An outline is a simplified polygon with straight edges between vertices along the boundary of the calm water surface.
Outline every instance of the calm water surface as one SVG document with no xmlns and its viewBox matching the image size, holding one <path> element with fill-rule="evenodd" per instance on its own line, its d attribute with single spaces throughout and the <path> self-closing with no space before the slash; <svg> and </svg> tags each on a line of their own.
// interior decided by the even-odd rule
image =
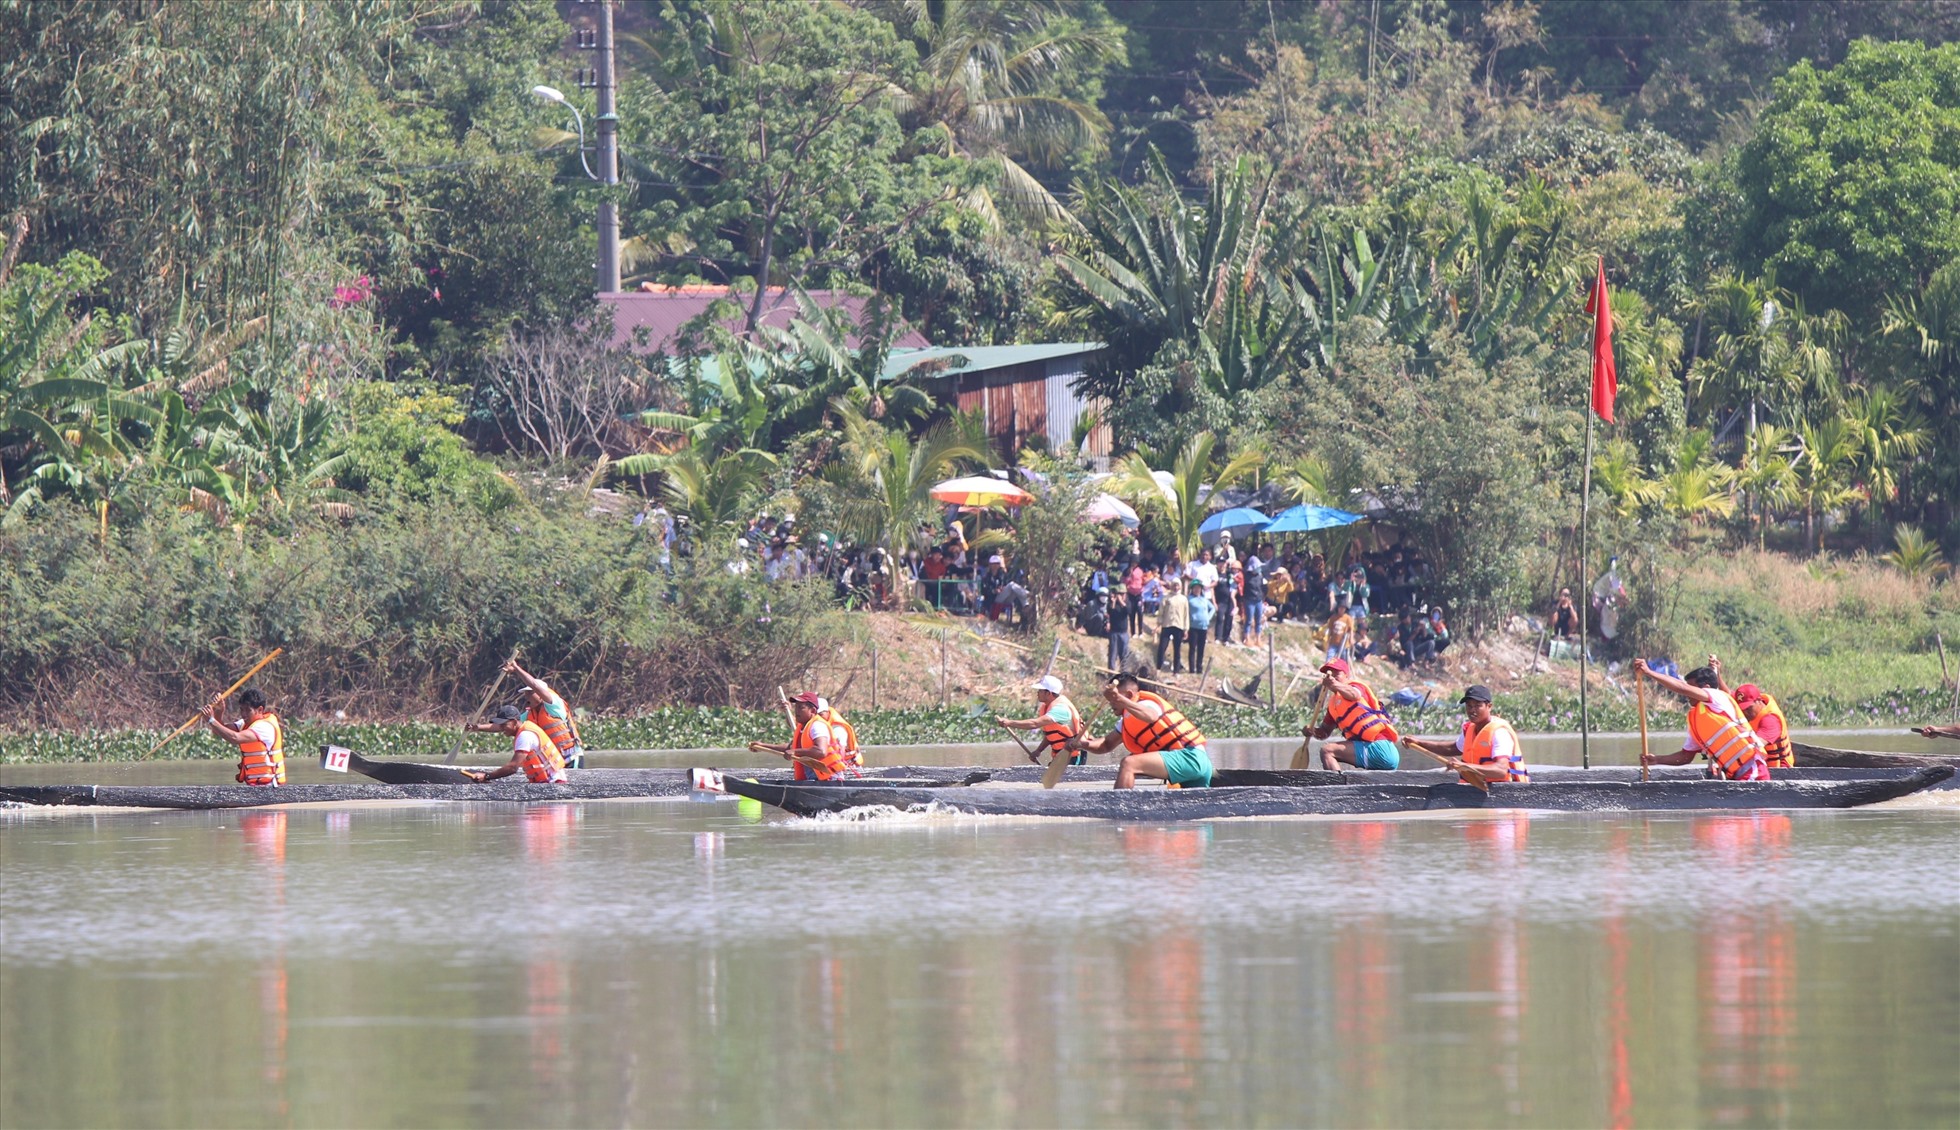
<svg viewBox="0 0 1960 1130">
<path fill-rule="evenodd" d="M 1848 813 L 1617 816 L 1441 814 L 1384 819 L 1226 821 L 1183 827 L 918 815 L 842 820 L 744 819 L 732 802 L 638 801 L 533 806 L 425 804 L 202 813 L 0 813 L 0 1125 L 32 1126 L 759 1125 L 1953 1126 L 1960 1122 L 1960 807 L 1946 798 Z M 176 779 L 210 778 L 209 764 L 163 766 Z M 1248 746 L 1233 757 L 1269 765 L 1272 752 Z"/>
</svg>

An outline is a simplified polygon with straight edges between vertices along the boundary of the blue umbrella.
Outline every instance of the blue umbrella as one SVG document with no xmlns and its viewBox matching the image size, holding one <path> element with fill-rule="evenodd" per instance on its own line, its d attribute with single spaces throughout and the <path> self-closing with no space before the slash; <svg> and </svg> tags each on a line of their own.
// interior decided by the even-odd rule
<svg viewBox="0 0 1960 1130">
<path fill-rule="evenodd" d="M 1252 508 L 1238 507 L 1219 511 L 1207 517 L 1199 527 L 1200 538 L 1206 545 L 1215 544 L 1221 532 L 1230 531 L 1235 538 L 1240 537 L 1249 532 L 1263 531 L 1271 520 L 1266 514 Z"/>
<path fill-rule="evenodd" d="M 1362 515 L 1330 507 L 1314 505 L 1297 505 L 1281 513 L 1262 532 L 1269 534 L 1308 532 L 1346 525 L 1362 520 Z"/>
</svg>

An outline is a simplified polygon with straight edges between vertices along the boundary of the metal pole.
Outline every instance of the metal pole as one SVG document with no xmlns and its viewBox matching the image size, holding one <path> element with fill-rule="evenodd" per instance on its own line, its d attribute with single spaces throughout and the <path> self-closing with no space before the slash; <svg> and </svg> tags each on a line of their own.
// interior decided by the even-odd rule
<svg viewBox="0 0 1960 1130">
<path fill-rule="evenodd" d="M 1591 591 L 1585 580 L 1587 573 L 1585 566 L 1589 547 L 1588 534 L 1591 465 L 1593 456 L 1593 433 L 1594 415 L 1589 404 L 1586 410 L 1586 436 L 1584 461 L 1580 531 L 1580 552 L 1577 573 L 1581 585 L 1585 587 L 1580 604 L 1580 625 L 1581 717 L 1582 767 L 1589 768 L 1589 712 L 1587 651 L 1589 642 L 1588 619 Z"/>
<path fill-rule="evenodd" d="M 599 39 L 597 77 L 597 138 L 600 182 L 607 186 L 618 185 L 618 163 L 614 29 L 613 0 L 600 0 Z M 620 288 L 618 215 L 616 203 L 609 198 L 599 204 L 598 215 L 597 289 L 602 293 L 616 293 Z"/>
</svg>

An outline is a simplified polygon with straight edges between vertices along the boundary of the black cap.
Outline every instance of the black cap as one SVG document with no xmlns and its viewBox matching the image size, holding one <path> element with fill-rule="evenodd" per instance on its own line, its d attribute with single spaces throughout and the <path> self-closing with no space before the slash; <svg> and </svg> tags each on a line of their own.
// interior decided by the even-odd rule
<svg viewBox="0 0 1960 1130">
<path fill-rule="evenodd" d="M 515 704 L 506 704 L 499 707 L 489 720 L 496 724 L 505 724 L 523 719 L 527 713 Z"/>
<path fill-rule="evenodd" d="M 1493 702 L 1492 693 L 1488 687 L 1479 684 L 1468 686 L 1460 700 L 1464 702 L 1477 701 L 1487 703 Z"/>
</svg>

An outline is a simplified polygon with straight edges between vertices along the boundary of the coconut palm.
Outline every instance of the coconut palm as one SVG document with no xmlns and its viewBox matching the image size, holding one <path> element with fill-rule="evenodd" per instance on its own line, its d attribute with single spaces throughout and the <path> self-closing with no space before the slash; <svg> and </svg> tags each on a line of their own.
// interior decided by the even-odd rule
<svg viewBox="0 0 1960 1130">
<path fill-rule="evenodd" d="M 1934 580 L 1951 567 L 1944 561 L 1939 545 L 1927 538 L 1918 527 L 1901 523 L 1894 528 L 1895 550 L 1883 558 L 1908 578 Z"/>
<path fill-rule="evenodd" d="M 1857 432 L 1841 417 L 1834 416 L 1801 425 L 1797 431 L 1800 450 L 1793 463 L 1794 491 L 1804 511 L 1807 549 L 1814 554 L 1819 546 L 1817 524 L 1820 516 L 1856 501 L 1862 494 L 1851 482 L 1859 454 Z"/>
<path fill-rule="evenodd" d="M 1715 410 L 1746 411 L 1748 432 L 1755 431 L 1763 409 L 1793 411 L 1801 405 L 1833 404 L 1839 397 L 1839 352 L 1848 324 L 1836 310 L 1812 316 L 1798 297 L 1776 287 L 1773 279 L 1746 279 L 1727 275 L 1716 278 L 1691 307 L 1704 324 L 1711 345 L 1690 367 L 1689 380 Z"/>
<path fill-rule="evenodd" d="M 1029 169 L 1061 170 L 1075 155 L 1099 151 L 1110 124 L 1093 102 L 1069 95 L 1070 78 L 1125 60 L 1121 28 L 1112 22 L 1089 21 L 1058 0 L 873 0 L 868 6 L 914 43 L 921 63 L 906 88 L 892 88 L 888 100 L 913 128 L 939 126 L 949 152 L 993 161 L 1002 170 L 995 190 L 972 193 L 967 202 L 998 225 L 998 203 L 1035 217 L 1075 222 L 1064 207 Z"/>
<path fill-rule="evenodd" d="M 937 514 L 941 505 L 930 497 L 931 486 L 972 466 L 983 465 L 989 453 L 982 423 L 976 415 L 962 415 L 938 425 L 916 439 L 902 428 L 887 428 L 841 398 L 835 405 L 845 436 L 838 460 L 827 469 L 826 477 L 853 495 L 842 507 L 842 524 L 864 544 L 898 549 L 919 525 Z"/>
<path fill-rule="evenodd" d="M 1153 453 L 1146 451 L 1131 452 L 1119 465 L 1111 490 L 1161 518 L 1168 527 L 1173 545 L 1182 552 L 1194 553 L 1200 541 L 1198 530 L 1207 512 L 1205 501 L 1210 491 L 1223 489 L 1246 477 L 1266 462 L 1264 452 L 1254 448 L 1240 451 L 1214 473 L 1212 461 L 1216 440 L 1207 430 L 1192 437 L 1167 468 L 1153 467 Z"/>
<path fill-rule="evenodd" d="M 1775 424 L 1764 424 L 1746 438 L 1743 453 L 1733 481 L 1749 501 L 1757 517 L 1759 550 L 1766 543 L 1766 528 L 1771 510 L 1795 504 L 1795 472 L 1789 455 L 1798 450 L 1789 431 Z"/>
<path fill-rule="evenodd" d="M 1858 442 L 1857 468 L 1865 483 L 1872 534 L 1876 545 L 1881 507 L 1898 495 L 1900 470 L 1907 460 L 1924 452 L 1931 440 L 1917 414 L 1905 405 L 1905 399 L 1895 387 L 1880 385 L 1866 390 L 1845 405 L 1844 418 Z"/>
</svg>

